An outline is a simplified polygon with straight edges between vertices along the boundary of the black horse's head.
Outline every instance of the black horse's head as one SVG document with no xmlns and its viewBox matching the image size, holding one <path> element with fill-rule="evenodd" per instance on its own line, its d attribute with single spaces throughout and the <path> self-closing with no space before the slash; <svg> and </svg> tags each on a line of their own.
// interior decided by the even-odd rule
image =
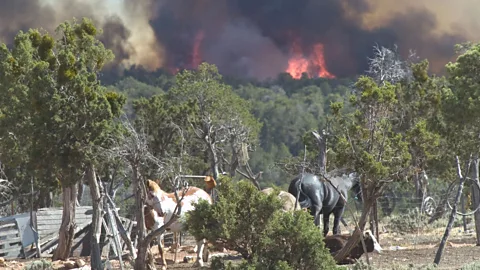
<svg viewBox="0 0 480 270">
<path fill-rule="evenodd" d="M 360 202 L 363 202 L 362 197 L 362 192 L 360 180 L 360 175 L 351 169 L 347 168 L 338 168 L 329 172 L 329 176 L 334 178 L 331 179 L 334 185 L 338 184 L 344 188 L 344 192 L 348 192 L 348 190 L 351 190 L 354 198 Z"/>
<path fill-rule="evenodd" d="M 363 197 L 360 179 L 360 176 L 356 173 L 352 173 L 351 172 L 350 177 L 352 180 L 352 184 L 351 191 L 352 189 L 354 199 L 360 201 L 358 202 L 363 202 Z"/>
</svg>

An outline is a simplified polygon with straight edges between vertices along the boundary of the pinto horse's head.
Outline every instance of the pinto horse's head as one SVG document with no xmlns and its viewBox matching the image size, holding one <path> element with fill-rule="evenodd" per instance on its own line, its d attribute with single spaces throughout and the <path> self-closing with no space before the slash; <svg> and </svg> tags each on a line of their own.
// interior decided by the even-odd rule
<svg viewBox="0 0 480 270">
<path fill-rule="evenodd" d="M 145 183 L 147 195 L 147 200 L 151 200 L 155 194 L 162 190 L 161 189 L 160 187 L 155 181 L 148 179 Z"/>
<path fill-rule="evenodd" d="M 211 190 L 216 187 L 217 184 L 214 178 L 212 177 L 214 176 L 206 176 L 204 179 L 204 180 L 206 187 L 207 192 Z"/>
</svg>

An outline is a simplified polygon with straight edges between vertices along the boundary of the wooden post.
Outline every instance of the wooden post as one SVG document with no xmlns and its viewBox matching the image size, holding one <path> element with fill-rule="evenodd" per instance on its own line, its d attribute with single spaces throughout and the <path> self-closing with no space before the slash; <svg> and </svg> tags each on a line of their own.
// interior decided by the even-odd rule
<svg viewBox="0 0 480 270">
<path fill-rule="evenodd" d="M 465 213 L 465 196 L 462 191 L 461 198 L 461 207 L 462 213 Z M 467 226 L 466 217 L 464 214 L 462 217 L 463 227 L 464 232 L 465 234 L 467 230 Z"/>
<path fill-rule="evenodd" d="M 472 170 L 473 180 L 474 184 L 471 187 L 472 197 L 472 201 L 473 207 L 475 207 L 479 205 L 480 201 L 480 191 L 478 187 L 479 185 L 479 157 L 477 156 L 474 158 Z M 480 210 L 477 210 L 474 214 L 475 229 L 476 235 L 476 246 L 480 246 Z"/>
<path fill-rule="evenodd" d="M 31 181 L 31 197 L 30 216 L 30 225 L 34 233 L 34 237 L 36 249 L 36 253 L 38 258 L 41 258 L 41 247 L 39 243 L 39 238 L 37 222 L 36 217 L 36 211 L 35 214 L 35 218 L 33 214 L 34 202 L 33 204 L 34 196 L 34 181 L 32 176 Z"/>
<path fill-rule="evenodd" d="M 461 194 L 464 186 L 465 178 L 462 176 L 459 158 L 457 155 L 456 159 L 457 165 L 457 172 L 460 181 L 454 203 L 444 235 L 441 241 L 439 246 L 434 260 L 434 265 L 438 265 L 441 259 L 443 252 L 444 249 L 455 219 L 457 210 L 457 205 L 460 199 Z M 467 173 L 470 166 L 470 163 L 467 167 Z"/>
<path fill-rule="evenodd" d="M 121 222 L 120 218 L 117 211 L 114 203 L 110 196 L 107 193 L 106 196 L 108 202 L 113 210 L 113 214 L 115 218 L 116 224 L 116 226 L 118 226 L 120 230 L 120 235 L 124 241 L 128 248 L 133 259 L 134 261 L 136 258 L 136 252 L 134 252 L 134 245 L 131 240 L 128 231 L 130 231 L 133 226 L 133 220 L 132 222 L 129 229 L 125 229 Z"/>
<path fill-rule="evenodd" d="M 111 210 L 109 204 L 105 205 L 107 213 L 107 215 L 106 216 L 113 236 L 115 248 L 118 258 L 120 264 L 120 268 L 123 270 L 124 269 L 123 265 L 122 256 L 122 249 L 120 243 L 119 237 L 116 224 L 114 222 L 114 218 Z"/>
</svg>

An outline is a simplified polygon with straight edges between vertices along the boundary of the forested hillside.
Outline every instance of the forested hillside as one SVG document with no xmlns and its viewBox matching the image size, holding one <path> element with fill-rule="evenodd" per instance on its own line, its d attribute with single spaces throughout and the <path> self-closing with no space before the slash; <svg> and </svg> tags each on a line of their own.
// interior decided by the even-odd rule
<svg viewBox="0 0 480 270">
<path fill-rule="evenodd" d="M 343 79 L 308 78 L 305 74 L 300 80 L 293 79 L 287 72 L 279 75 L 276 80 L 266 81 L 241 80 L 227 77 L 222 79 L 224 83 L 232 87 L 233 92 L 251 104 L 253 114 L 262 125 L 259 135 L 258 144 L 250 155 L 250 165 L 254 172 L 263 172 L 261 183 L 263 187 L 271 185 L 284 186 L 290 181 L 291 176 L 287 175 L 280 164 L 284 160 L 303 154 L 304 146 L 303 137 L 306 132 L 312 130 L 320 130 L 326 127 L 326 117 L 330 112 L 330 103 L 338 101 L 344 101 L 352 88 L 355 78 Z M 163 94 L 169 91 L 175 80 L 175 76 L 161 70 L 154 72 L 148 72 L 144 70 L 133 68 L 124 72 L 123 76 L 106 76 L 104 80 L 111 83 L 106 87 L 127 95 L 126 109 L 131 117 L 135 117 L 135 112 L 132 108 L 132 103 L 137 100 Z M 195 173 L 201 174 L 202 170 Z"/>
</svg>

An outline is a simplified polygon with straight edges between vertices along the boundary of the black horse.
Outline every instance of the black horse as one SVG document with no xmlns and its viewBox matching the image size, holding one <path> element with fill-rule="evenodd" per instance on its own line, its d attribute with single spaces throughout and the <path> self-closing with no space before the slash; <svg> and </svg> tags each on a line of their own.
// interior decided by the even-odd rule
<svg viewBox="0 0 480 270">
<path fill-rule="evenodd" d="M 323 214 L 324 226 L 324 235 L 327 235 L 329 230 L 329 217 L 332 212 L 334 215 L 334 221 L 333 234 L 339 234 L 339 223 L 342 217 L 345 207 L 345 203 L 342 199 L 337 191 L 332 185 L 333 184 L 343 195 L 348 200 L 348 191 L 353 188 L 356 195 L 360 201 L 362 200 L 361 187 L 359 180 L 355 173 L 348 174 L 346 173 L 332 172 L 327 175 L 332 184 L 327 181 L 320 180 L 319 176 L 309 173 L 301 174 L 292 180 L 288 190 L 292 195 L 297 196 L 297 192 L 300 192 L 298 201 L 302 209 L 303 208 L 309 208 L 314 218 L 315 225 L 319 226 L 320 222 L 320 214 Z"/>
</svg>

